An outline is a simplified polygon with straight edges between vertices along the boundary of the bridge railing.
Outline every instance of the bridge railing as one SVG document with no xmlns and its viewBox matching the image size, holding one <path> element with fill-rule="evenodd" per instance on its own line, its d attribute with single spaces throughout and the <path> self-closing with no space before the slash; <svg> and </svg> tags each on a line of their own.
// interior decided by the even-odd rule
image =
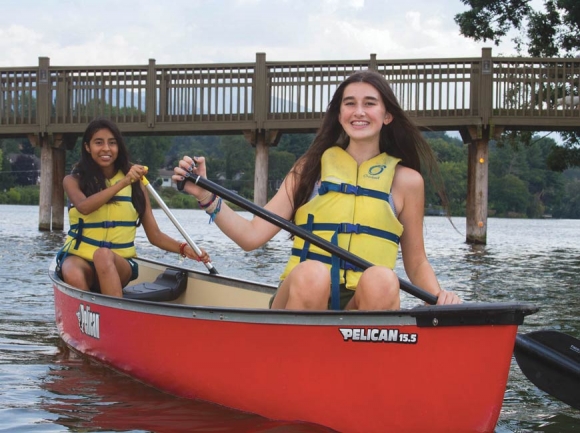
<svg viewBox="0 0 580 433">
<path fill-rule="evenodd" d="M 337 86 L 354 71 L 369 68 L 383 74 L 390 83 L 403 108 L 422 126 L 438 129 L 456 129 L 464 125 L 500 125 L 555 129 L 578 127 L 580 120 L 578 93 L 580 77 L 580 59 L 491 58 L 491 49 L 485 48 L 480 58 L 399 60 L 382 60 L 373 55 L 369 59 L 350 61 L 290 62 L 267 62 L 265 54 L 259 52 L 254 63 L 173 65 L 156 65 L 152 59 L 148 65 L 72 67 L 50 66 L 48 58 L 40 58 L 38 68 L 0 68 L 0 135 L 61 132 L 81 132 L 90 120 L 98 116 L 107 116 L 123 126 L 123 131 L 163 133 L 227 131 L 254 129 L 310 130 L 316 129 Z"/>
<path fill-rule="evenodd" d="M 548 119 L 562 126 L 569 124 L 578 126 L 580 119 L 580 103 L 579 99 L 580 79 L 580 59 L 576 58 L 545 59 L 541 58 L 493 58 L 493 83 L 492 108 L 494 117 L 505 118 L 503 122 L 508 124 L 512 122 L 519 124 L 528 122 L 532 125 L 542 119 Z"/>
</svg>

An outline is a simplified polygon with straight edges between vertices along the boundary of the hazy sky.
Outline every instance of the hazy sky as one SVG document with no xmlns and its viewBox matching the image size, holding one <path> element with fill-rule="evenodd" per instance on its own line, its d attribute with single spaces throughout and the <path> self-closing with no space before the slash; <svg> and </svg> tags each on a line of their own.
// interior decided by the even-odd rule
<svg viewBox="0 0 580 433">
<path fill-rule="evenodd" d="M 143 65 L 151 58 L 158 64 L 253 62 L 257 52 L 264 52 L 268 61 L 304 60 L 348 60 L 367 59 L 373 52 L 380 59 L 440 58 L 451 57 L 480 57 L 482 47 L 493 45 L 474 42 L 461 36 L 453 19 L 455 14 L 466 9 L 460 0 L 145 0 L 136 1 L 115 0 L 0 0 L 0 67 L 33 66 L 38 64 L 38 57 L 49 57 L 51 66 L 95 65 Z M 515 53 L 509 42 L 492 50 L 494 55 L 509 55 Z"/>
</svg>

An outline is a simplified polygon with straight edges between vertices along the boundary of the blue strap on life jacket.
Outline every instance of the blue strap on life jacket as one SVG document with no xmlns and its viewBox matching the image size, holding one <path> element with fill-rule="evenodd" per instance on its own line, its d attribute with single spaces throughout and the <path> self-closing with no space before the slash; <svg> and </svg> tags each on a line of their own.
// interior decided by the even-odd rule
<svg viewBox="0 0 580 433">
<path fill-rule="evenodd" d="M 329 256 L 316 253 L 309 251 L 306 255 L 306 259 L 315 260 L 332 266 L 332 258 Z M 342 259 L 340 259 L 339 264 L 339 268 L 343 270 L 348 271 L 363 272 L 364 269 Z M 301 249 L 292 248 L 291 255 L 300 257 L 303 250 Z"/>
<path fill-rule="evenodd" d="M 351 194 L 359 196 L 366 196 L 371 197 L 389 202 L 390 194 L 383 192 L 345 183 L 338 184 L 326 181 L 322 181 L 320 186 L 318 190 L 318 195 L 323 195 L 329 192 L 338 192 L 347 194 Z"/>
<path fill-rule="evenodd" d="M 300 263 L 308 259 L 322 261 L 331 265 L 331 309 L 336 310 L 340 310 L 340 281 L 341 259 L 334 255 L 330 257 L 313 253 L 309 251 L 310 246 L 310 242 L 305 240 L 302 249 L 292 248 L 292 254 L 300 257 Z M 314 225 L 314 214 L 308 214 L 307 219 L 307 223 L 301 226 L 310 232 L 312 232 Z M 334 245 L 338 245 L 338 233 L 335 232 L 331 240 Z M 325 260 L 318 260 L 319 257 Z"/>
<path fill-rule="evenodd" d="M 115 196 L 108 202 L 120 202 L 118 201 L 132 202 L 132 197 L 130 196 Z"/>
<path fill-rule="evenodd" d="M 393 233 L 371 227 L 358 224 L 346 223 L 317 223 L 312 225 L 310 231 L 330 231 L 347 234 L 366 234 L 389 240 L 399 245 L 400 237 Z M 306 225 L 300 225 L 300 227 L 306 227 Z"/>
<path fill-rule="evenodd" d="M 106 241 L 98 241 L 82 235 L 85 228 L 111 228 L 124 226 L 127 227 L 131 227 L 136 226 L 136 221 L 106 221 L 91 223 L 85 223 L 83 219 L 79 217 L 79 222 L 76 224 L 72 224 L 68 233 L 75 241 L 74 249 L 78 249 L 82 241 L 90 245 L 112 249 L 120 249 L 129 248 L 134 246 L 134 242 L 122 243 L 114 243 Z"/>
<path fill-rule="evenodd" d="M 331 257 L 331 310 L 340 310 L 340 258 L 333 254 Z M 331 244 L 338 246 L 338 233 L 335 232 L 331 239 Z"/>
<path fill-rule="evenodd" d="M 300 254 L 300 262 L 306 261 L 305 260 L 309 257 L 307 257 L 309 250 L 310 246 L 310 242 L 306 240 L 304 240 L 304 244 Z M 308 231 L 312 232 L 312 228 L 314 219 L 314 215 L 312 214 L 308 214 L 307 221 L 307 222 L 304 226 Z"/>
</svg>

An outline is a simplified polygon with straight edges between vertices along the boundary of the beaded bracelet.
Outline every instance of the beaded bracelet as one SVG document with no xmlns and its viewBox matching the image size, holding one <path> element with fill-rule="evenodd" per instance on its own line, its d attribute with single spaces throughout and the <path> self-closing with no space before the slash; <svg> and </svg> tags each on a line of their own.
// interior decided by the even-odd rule
<svg viewBox="0 0 580 433">
<path fill-rule="evenodd" d="M 218 213 L 219 213 L 221 209 L 222 201 L 221 197 L 217 197 L 217 200 L 214 201 L 215 205 L 210 208 L 206 209 L 206 213 L 210 216 L 209 223 L 210 224 L 214 221 Z"/>
</svg>

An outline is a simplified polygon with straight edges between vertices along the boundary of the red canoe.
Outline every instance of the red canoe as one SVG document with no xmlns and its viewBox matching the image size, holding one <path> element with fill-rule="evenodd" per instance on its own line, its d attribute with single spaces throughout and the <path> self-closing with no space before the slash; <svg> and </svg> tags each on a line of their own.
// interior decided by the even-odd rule
<svg viewBox="0 0 580 433">
<path fill-rule="evenodd" d="M 534 305 L 517 303 L 478 303 L 439 307 L 425 306 L 393 312 L 305 312 L 270 310 L 266 307 L 275 287 L 217 275 L 212 275 L 174 267 L 169 269 L 162 263 L 139 259 L 140 279 L 127 289 L 123 299 L 80 291 L 66 284 L 56 276 L 53 265 L 49 272 L 54 288 L 57 327 L 64 342 L 73 349 L 151 386 L 179 396 L 204 400 L 278 420 L 297 420 L 320 424 L 342 432 L 493 432 L 500 413 L 518 325 L 522 324 L 525 316 L 537 311 Z"/>
</svg>

